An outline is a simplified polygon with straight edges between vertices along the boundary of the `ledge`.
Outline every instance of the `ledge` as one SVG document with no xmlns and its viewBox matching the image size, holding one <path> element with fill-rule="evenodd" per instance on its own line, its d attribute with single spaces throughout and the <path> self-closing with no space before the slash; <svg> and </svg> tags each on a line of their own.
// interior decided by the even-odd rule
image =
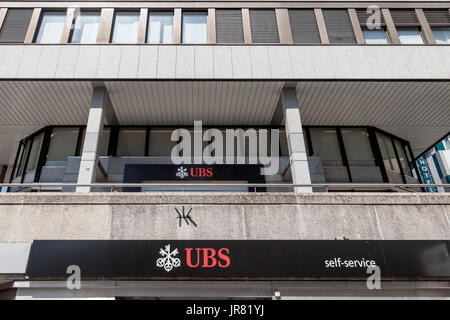
<svg viewBox="0 0 450 320">
<path fill-rule="evenodd" d="M 93 204 L 106 205 L 133 205 L 196 204 L 210 204 L 225 205 L 229 204 L 252 205 L 258 204 L 279 205 L 324 205 L 328 204 L 339 205 L 415 205 L 419 204 L 436 205 L 450 205 L 450 194 L 411 193 L 314 193 L 310 194 L 280 193 L 198 193 L 192 194 L 172 193 L 101 193 L 12 193 L 0 195 L 0 205 L 16 205 L 20 204 L 27 205 L 89 205 Z"/>
</svg>

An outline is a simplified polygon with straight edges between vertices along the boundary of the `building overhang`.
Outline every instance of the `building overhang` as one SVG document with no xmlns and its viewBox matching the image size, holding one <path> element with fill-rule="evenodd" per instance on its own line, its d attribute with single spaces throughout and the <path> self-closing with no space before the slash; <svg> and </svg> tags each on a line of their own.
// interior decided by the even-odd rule
<svg viewBox="0 0 450 320">
<path fill-rule="evenodd" d="M 374 126 L 396 135 L 410 142 L 416 156 L 449 132 L 448 110 L 450 103 L 450 81 L 345 81 L 327 80 L 323 81 L 298 81 L 297 93 L 303 125 L 326 126 Z M 193 125 L 194 120 L 202 120 L 205 126 L 263 126 L 273 124 L 274 114 L 284 82 L 263 80 L 243 81 L 177 81 L 173 80 L 155 81 L 104 81 L 120 125 L 189 126 Z M 12 164 L 18 141 L 42 127 L 49 125 L 86 125 L 93 88 L 92 81 L 54 80 L 27 81 L 23 80 L 0 81 L 0 146 L 1 150 L 0 163 Z"/>
</svg>

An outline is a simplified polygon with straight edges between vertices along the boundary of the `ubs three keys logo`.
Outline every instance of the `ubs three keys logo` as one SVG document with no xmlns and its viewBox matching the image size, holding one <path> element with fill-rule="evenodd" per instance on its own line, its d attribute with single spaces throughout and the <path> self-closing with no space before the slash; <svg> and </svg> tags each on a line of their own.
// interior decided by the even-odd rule
<svg viewBox="0 0 450 320">
<path fill-rule="evenodd" d="M 222 248 L 218 249 L 212 248 L 185 248 L 181 252 L 185 254 L 185 263 L 188 268 L 227 268 L 231 265 L 230 252 L 229 248 Z M 165 247 L 160 249 L 159 252 L 160 257 L 156 261 L 157 267 L 164 268 L 165 271 L 169 272 L 176 268 L 180 267 L 182 263 L 181 259 L 182 257 L 178 248 L 171 250 L 171 245 L 167 244 Z"/>
</svg>

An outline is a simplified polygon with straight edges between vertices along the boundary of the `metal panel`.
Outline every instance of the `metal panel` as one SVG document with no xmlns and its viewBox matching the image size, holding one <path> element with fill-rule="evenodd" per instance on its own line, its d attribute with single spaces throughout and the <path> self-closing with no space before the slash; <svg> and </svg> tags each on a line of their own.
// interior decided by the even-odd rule
<svg viewBox="0 0 450 320">
<path fill-rule="evenodd" d="M 289 12 L 290 21 L 293 39 L 294 43 L 321 43 L 320 35 L 319 30 L 317 24 L 316 17 L 313 9 L 290 9 Z"/>
<path fill-rule="evenodd" d="M 33 9 L 8 9 L 7 13 L 0 32 L 0 43 L 23 43 L 28 29 L 33 11 Z"/>
<path fill-rule="evenodd" d="M 408 26 L 419 25 L 419 21 L 417 17 L 416 12 L 413 10 L 390 10 L 391 15 L 395 25 L 398 26 Z"/>
<path fill-rule="evenodd" d="M 327 30 L 330 43 L 356 43 L 356 41 L 353 29 L 348 12 L 347 10 L 335 9 L 323 9 L 323 14 Z"/>
<path fill-rule="evenodd" d="M 275 11 L 276 10 L 266 9 L 251 9 L 250 12 L 250 18 L 252 38 L 253 43 L 280 43 Z"/>
<path fill-rule="evenodd" d="M 430 26 L 450 26 L 450 11 L 448 10 L 431 10 L 425 9 L 427 10 L 423 10 L 427 20 Z"/>
<path fill-rule="evenodd" d="M 217 43 L 244 43 L 244 38 L 242 18 L 242 9 L 216 9 L 216 39 Z"/>
</svg>

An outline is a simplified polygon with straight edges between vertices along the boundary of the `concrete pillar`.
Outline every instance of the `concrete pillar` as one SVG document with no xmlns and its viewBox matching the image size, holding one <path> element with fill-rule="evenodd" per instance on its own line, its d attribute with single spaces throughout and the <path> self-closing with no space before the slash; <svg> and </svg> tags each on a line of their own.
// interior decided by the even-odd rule
<svg viewBox="0 0 450 320">
<path fill-rule="evenodd" d="M 291 84 L 286 84 L 282 91 L 281 98 L 281 102 L 284 107 L 285 113 L 285 124 L 289 154 L 292 179 L 294 184 L 311 184 L 311 180 L 308 165 L 306 149 L 303 135 L 302 126 L 296 92 L 296 83 Z M 312 187 L 295 187 L 294 192 L 298 193 L 305 192 L 312 193 Z"/>
<path fill-rule="evenodd" d="M 114 124 L 118 122 L 110 102 L 107 90 L 103 87 L 94 87 L 94 88 L 85 135 L 77 183 L 80 184 L 87 184 L 95 182 L 95 173 L 97 165 L 97 155 L 98 144 L 105 120 L 110 124 Z M 75 192 L 90 192 L 92 188 L 88 187 L 77 187 Z"/>
</svg>

